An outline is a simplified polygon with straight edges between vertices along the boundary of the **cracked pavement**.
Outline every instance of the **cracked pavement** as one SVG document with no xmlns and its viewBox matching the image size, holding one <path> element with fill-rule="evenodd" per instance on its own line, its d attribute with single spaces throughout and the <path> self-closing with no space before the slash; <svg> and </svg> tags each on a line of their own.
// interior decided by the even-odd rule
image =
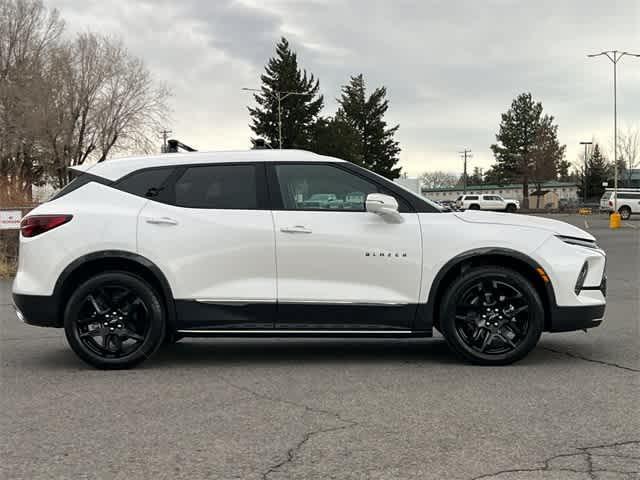
<svg viewBox="0 0 640 480">
<path fill-rule="evenodd" d="M 523 361 L 511 367 L 492 368 L 468 366 L 453 356 L 441 338 L 421 340 L 389 340 L 217 339 L 184 341 L 166 349 L 136 370 L 106 373 L 85 367 L 67 347 L 62 331 L 21 325 L 15 320 L 6 282 L 0 282 L 0 479 L 233 479 L 266 480 L 300 479 L 567 480 L 640 480 L 640 381 L 639 372 L 640 229 L 608 230 L 604 219 L 589 219 L 590 230 L 608 252 L 609 304 L 605 324 L 587 333 L 544 334 L 539 347 Z M 562 218 L 583 226 L 583 218 Z"/>
</svg>

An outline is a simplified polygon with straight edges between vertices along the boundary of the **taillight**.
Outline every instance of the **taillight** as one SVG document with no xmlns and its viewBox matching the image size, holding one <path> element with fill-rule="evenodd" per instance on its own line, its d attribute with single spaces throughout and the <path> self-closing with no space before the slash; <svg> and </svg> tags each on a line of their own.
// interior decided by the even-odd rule
<svg viewBox="0 0 640 480">
<path fill-rule="evenodd" d="M 613 205 L 613 203 L 610 199 L 608 203 L 611 208 Z"/>
<path fill-rule="evenodd" d="M 51 215 L 38 215 L 28 216 L 23 219 L 20 226 L 22 236 L 27 237 L 33 237 L 45 232 L 53 229 L 70 221 L 74 217 L 71 215 L 58 215 L 55 214 Z"/>
</svg>

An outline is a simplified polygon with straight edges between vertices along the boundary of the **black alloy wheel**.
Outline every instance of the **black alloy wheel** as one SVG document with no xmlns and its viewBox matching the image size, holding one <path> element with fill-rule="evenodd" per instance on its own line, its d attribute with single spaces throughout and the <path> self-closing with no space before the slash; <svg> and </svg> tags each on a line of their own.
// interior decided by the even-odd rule
<svg viewBox="0 0 640 480">
<path fill-rule="evenodd" d="M 440 319 L 441 330 L 454 351 L 474 363 L 493 365 L 511 363 L 524 357 L 536 344 L 542 332 L 544 323 L 544 310 L 539 296 L 532 284 L 518 273 L 509 269 L 499 267 L 483 266 L 468 270 L 465 274 L 454 281 L 443 301 Z"/>
<path fill-rule="evenodd" d="M 99 368 L 128 368 L 144 360 L 156 351 L 164 337 L 164 312 L 158 295 L 145 281 L 136 276 L 122 272 L 110 272 L 91 278 L 78 288 L 70 298 L 65 311 L 65 333 L 71 346 L 78 356 L 88 363 Z"/>
</svg>

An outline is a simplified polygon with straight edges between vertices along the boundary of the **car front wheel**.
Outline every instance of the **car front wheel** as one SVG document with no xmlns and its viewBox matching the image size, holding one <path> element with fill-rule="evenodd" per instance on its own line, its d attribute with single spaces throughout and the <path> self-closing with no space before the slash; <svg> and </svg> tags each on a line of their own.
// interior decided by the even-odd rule
<svg viewBox="0 0 640 480">
<path fill-rule="evenodd" d="M 158 295 L 153 288 L 142 279 L 125 272 L 107 272 L 93 277 L 84 282 L 70 297 L 65 309 L 64 326 L 67 339 L 71 347 L 80 358 L 92 366 L 103 369 L 120 369 L 134 366 L 152 355 L 162 343 L 165 335 L 164 309 Z"/>
<path fill-rule="evenodd" d="M 542 333 L 544 324 L 544 310 L 539 294 L 528 280 L 514 270 L 495 266 L 481 266 L 468 270 L 448 287 L 440 309 L 440 329 L 451 348 L 459 355 L 473 363 L 485 365 L 506 365 L 522 359 L 535 347 Z"/>
</svg>

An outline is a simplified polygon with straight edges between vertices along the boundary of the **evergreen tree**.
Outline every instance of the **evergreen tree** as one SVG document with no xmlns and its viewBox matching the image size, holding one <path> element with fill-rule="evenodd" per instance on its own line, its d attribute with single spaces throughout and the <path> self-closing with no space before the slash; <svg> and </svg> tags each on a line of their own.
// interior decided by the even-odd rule
<svg viewBox="0 0 640 480">
<path fill-rule="evenodd" d="M 350 83 L 342 87 L 342 96 L 338 99 L 339 107 L 336 118 L 347 123 L 358 133 L 358 140 L 356 144 L 357 157 L 354 161 L 386 177 L 392 179 L 399 177 L 401 168 L 396 166 L 399 160 L 400 147 L 394 136 L 400 125 L 389 128 L 384 118 L 389 102 L 386 98 L 386 87 L 378 87 L 367 99 L 365 84 L 362 74 L 351 77 Z"/>
<path fill-rule="evenodd" d="M 530 93 L 523 93 L 514 99 L 509 110 L 501 116 L 499 131 L 496 135 L 497 144 L 490 145 L 497 162 L 490 174 L 503 180 L 520 182 L 523 186 L 523 207 L 528 209 L 529 191 L 529 182 L 555 179 L 557 175 L 557 164 L 563 159 L 565 147 L 560 145 L 557 138 L 557 126 L 553 124 L 553 116 L 543 115 L 542 103 L 534 101 Z"/>
<path fill-rule="evenodd" d="M 560 181 L 567 182 L 572 180 L 572 176 L 570 172 L 571 163 L 565 159 L 563 159 L 558 162 L 557 169 L 558 180 Z"/>
<path fill-rule="evenodd" d="M 311 74 L 307 74 L 306 70 L 301 71 L 298 65 L 297 55 L 292 49 L 284 36 L 276 46 L 276 55 L 269 60 L 265 68 L 265 73 L 261 77 L 262 84 L 261 93 L 253 95 L 257 104 L 256 108 L 248 108 L 252 121 L 250 127 L 256 135 L 267 140 L 273 148 L 279 148 L 278 96 L 280 100 L 282 131 L 282 148 L 309 148 L 312 143 L 313 127 L 320 112 L 323 107 L 324 98 L 319 93 L 319 81 Z"/>
<path fill-rule="evenodd" d="M 316 153 L 343 159 L 358 164 L 362 164 L 362 158 L 358 148 L 360 138 L 359 134 L 349 123 L 338 117 L 328 118 L 319 118 L 313 126 L 313 130 L 312 143 L 309 149 Z"/>
<path fill-rule="evenodd" d="M 468 185 L 480 185 L 484 183 L 483 174 L 482 169 L 478 166 L 474 167 L 473 172 L 469 177 L 468 175 Z"/>
<path fill-rule="evenodd" d="M 596 143 L 593 148 L 591 155 L 587 163 L 587 177 L 586 181 L 588 198 L 600 198 L 604 192 L 605 187 L 602 186 L 602 183 L 607 181 L 610 175 L 612 169 L 611 166 L 601 152 L 599 145 Z"/>
</svg>

